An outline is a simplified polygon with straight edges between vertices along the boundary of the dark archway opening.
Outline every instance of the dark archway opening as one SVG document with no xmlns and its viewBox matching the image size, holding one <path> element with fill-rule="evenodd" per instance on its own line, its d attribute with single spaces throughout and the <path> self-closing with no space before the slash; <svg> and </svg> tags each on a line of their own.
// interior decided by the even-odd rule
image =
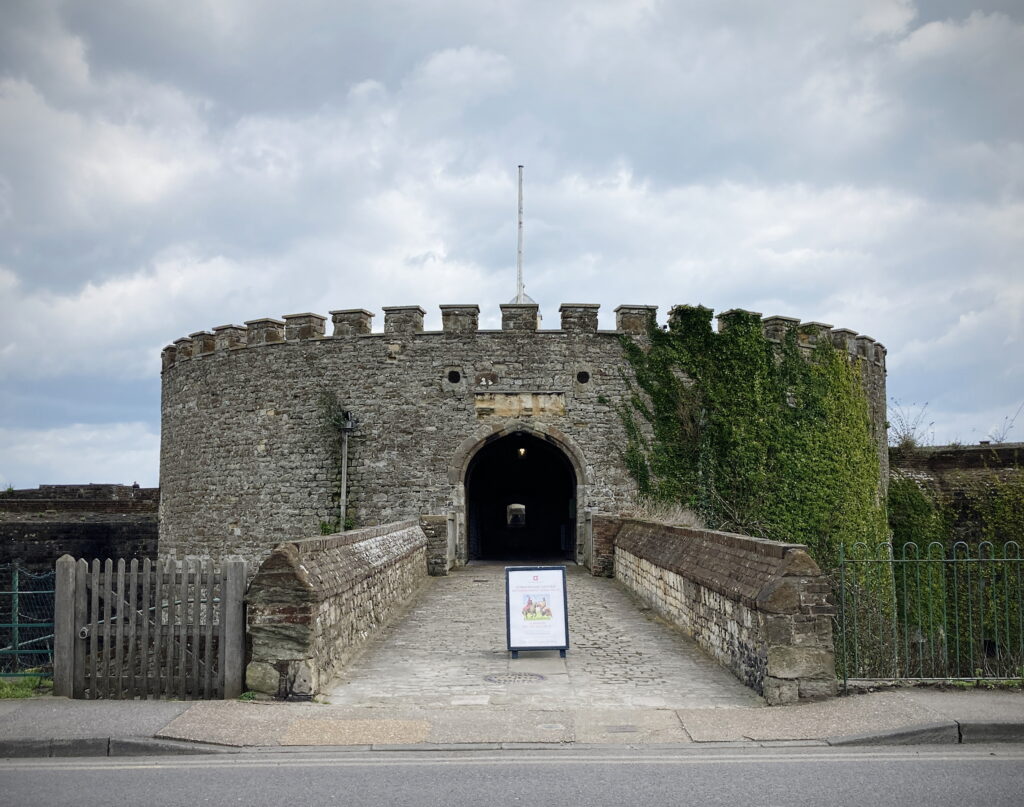
<svg viewBox="0 0 1024 807">
<path fill-rule="evenodd" d="M 526 433 L 513 433 L 482 447 L 472 459 L 466 473 L 466 492 L 469 559 L 530 561 L 575 559 L 576 475 L 566 455 L 552 443 Z"/>
</svg>

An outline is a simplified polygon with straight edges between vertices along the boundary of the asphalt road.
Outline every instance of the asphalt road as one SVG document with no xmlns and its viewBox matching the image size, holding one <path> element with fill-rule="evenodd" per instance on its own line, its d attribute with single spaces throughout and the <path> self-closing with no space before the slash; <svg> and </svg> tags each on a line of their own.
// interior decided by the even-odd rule
<svg viewBox="0 0 1024 807">
<path fill-rule="evenodd" d="M 426 807 L 477 807 L 481 805 L 633 805 L 647 807 L 690 805 L 822 806 L 895 805 L 1018 807 L 1024 802 L 1024 746 L 840 749 L 838 748 L 708 748 L 677 750 L 584 749 L 484 752 L 403 752 L 259 753 L 187 757 L 70 758 L 0 761 L 0 805 L 149 805 L 242 804 L 254 807 L 289 805 L 384 805 Z"/>
</svg>

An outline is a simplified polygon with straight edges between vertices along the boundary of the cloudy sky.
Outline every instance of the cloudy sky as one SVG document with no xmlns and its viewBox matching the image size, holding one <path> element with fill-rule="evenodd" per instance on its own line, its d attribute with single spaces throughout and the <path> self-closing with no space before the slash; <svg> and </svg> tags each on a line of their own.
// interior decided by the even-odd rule
<svg viewBox="0 0 1024 807">
<path fill-rule="evenodd" d="M 439 303 L 479 302 L 483 327 L 499 327 L 499 304 L 514 295 L 516 164 L 526 164 L 526 286 L 552 328 L 561 302 L 600 302 L 603 327 L 613 327 L 615 305 L 699 303 L 721 310 L 738 307 L 849 327 L 884 342 L 889 350 L 889 392 L 912 412 L 926 402 L 933 440 L 975 442 L 1001 427 L 1024 400 L 1024 14 L 1020 0 L 641 1 L 339 0 L 4 0 L 0 11 L 0 484 L 21 487 L 67 482 L 158 482 L 159 350 L 177 337 L 216 325 L 297 312 L 418 303 L 428 310 L 427 328 L 440 328 Z M 1024 440 L 1024 413 L 1007 437 Z"/>
</svg>

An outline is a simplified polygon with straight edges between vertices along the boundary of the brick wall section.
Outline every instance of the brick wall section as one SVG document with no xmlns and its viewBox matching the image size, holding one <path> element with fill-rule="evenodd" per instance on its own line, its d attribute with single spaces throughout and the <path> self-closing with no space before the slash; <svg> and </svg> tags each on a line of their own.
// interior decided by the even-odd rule
<svg viewBox="0 0 1024 807">
<path fill-rule="evenodd" d="M 623 518 L 615 536 L 614 561 L 615 577 L 649 606 L 678 627 L 772 705 L 830 696 L 836 693 L 830 586 L 802 545 L 775 542 L 734 534 L 662 525 Z M 613 530 L 615 519 L 602 517 L 602 529 Z"/>
<path fill-rule="evenodd" d="M 247 591 L 248 629 L 252 644 L 251 660 L 246 671 L 246 688 L 280 697 L 306 699 L 325 691 L 356 652 L 414 598 L 427 578 L 426 538 L 416 519 L 278 545 L 261 565 Z"/>
</svg>

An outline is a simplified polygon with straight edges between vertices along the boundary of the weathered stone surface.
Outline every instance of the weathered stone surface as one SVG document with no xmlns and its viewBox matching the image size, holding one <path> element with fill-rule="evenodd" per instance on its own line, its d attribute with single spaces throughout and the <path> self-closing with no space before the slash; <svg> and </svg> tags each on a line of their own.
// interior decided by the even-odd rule
<svg viewBox="0 0 1024 807">
<path fill-rule="evenodd" d="M 600 536 L 613 536 L 615 577 L 661 615 L 693 637 L 703 648 L 771 704 L 792 702 L 801 697 L 822 697 L 828 686 L 801 685 L 806 681 L 834 681 L 834 655 L 827 578 L 805 573 L 815 566 L 802 546 L 725 533 L 601 516 L 594 519 L 595 548 Z"/>
<path fill-rule="evenodd" d="M 799 682 L 768 677 L 764 680 L 763 689 L 763 695 L 769 706 L 782 705 L 798 702 L 799 698 Z"/>
<path fill-rule="evenodd" d="M 358 649 L 390 620 L 419 590 L 427 575 L 426 549 L 427 539 L 416 520 L 280 544 L 260 566 L 246 594 L 249 633 L 252 644 L 252 661 L 246 674 L 250 689 L 284 697 L 307 697 L 320 693 Z"/>
<path fill-rule="evenodd" d="M 539 305 L 533 304 L 510 303 L 501 305 L 502 331 L 520 331 L 524 332 L 537 331 L 539 327 Z"/>
<path fill-rule="evenodd" d="M 260 661 L 253 661 L 248 664 L 246 668 L 245 685 L 247 690 L 268 694 L 276 695 L 278 691 L 281 675 L 277 668 L 271 663 Z"/>
<path fill-rule="evenodd" d="M 769 676 L 782 679 L 818 679 L 825 678 L 835 680 L 835 665 L 834 654 L 831 649 L 808 647 L 777 646 L 769 649 L 767 671 Z"/>
<path fill-rule="evenodd" d="M 157 558 L 157 515 L 160 490 L 127 485 L 44 485 L 34 489 L 11 490 L 0 495 L 0 563 L 19 561 L 23 567 L 38 571 L 52 571 L 57 558 L 66 553 L 78 558 L 119 558 L 132 559 Z"/>
</svg>

